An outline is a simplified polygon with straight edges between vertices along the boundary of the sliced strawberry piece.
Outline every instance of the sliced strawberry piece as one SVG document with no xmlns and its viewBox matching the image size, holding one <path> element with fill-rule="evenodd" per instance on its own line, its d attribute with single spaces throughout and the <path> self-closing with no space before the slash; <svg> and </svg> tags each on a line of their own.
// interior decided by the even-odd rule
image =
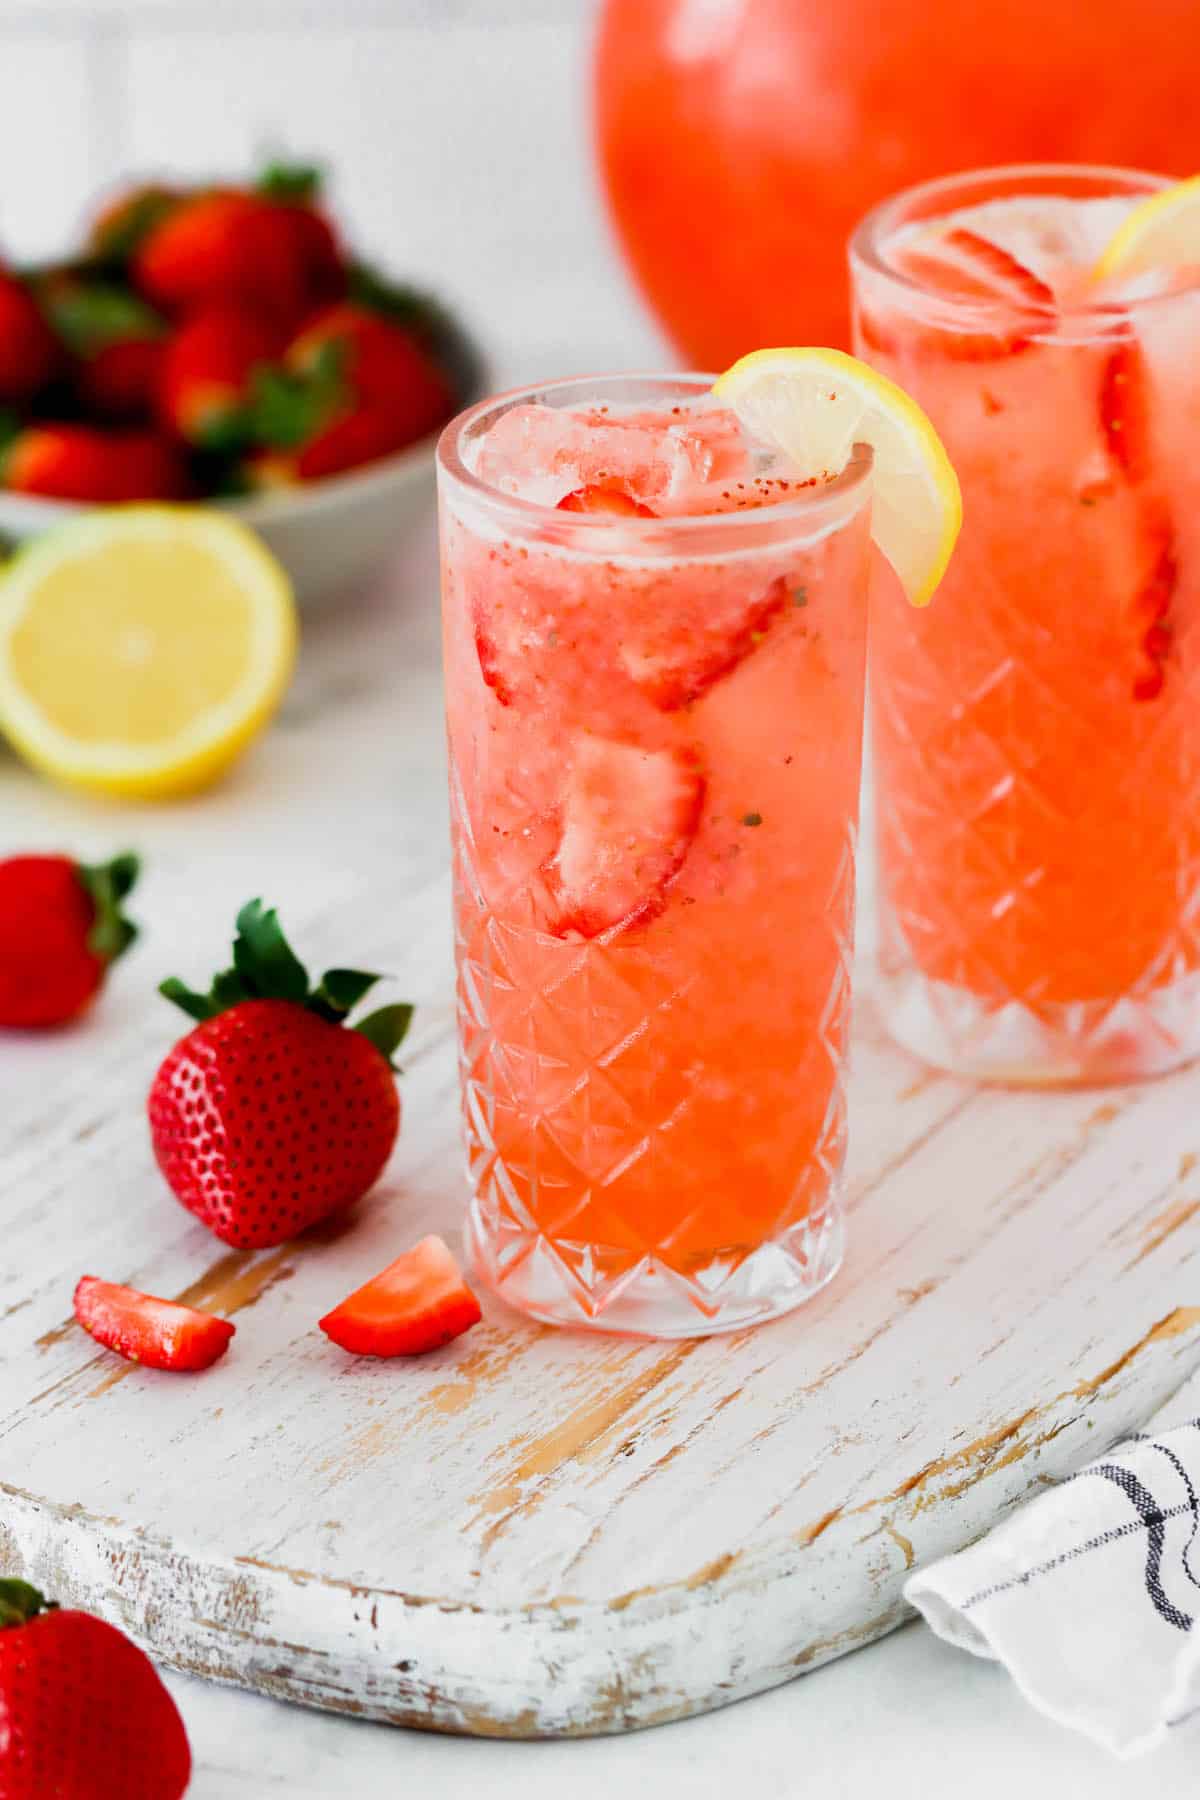
<svg viewBox="0 0 1200 1800">
<path fill-rule="evenodd" d="M 74 1301 L 75 1318 L 94 1339 L 131 1361 L 162 1370 L 193 1371 L 210 1367 L 227 1349 L 236 1329 L 232 1324 L 211 1314 L 85 1275 L 76 1286 Z"/>
<path fill-rule="evenodd" d="M 597 484 L 590 484 L 568 493 L 558 503 L 558 509 L 570 512 L 619 516 L 652 518 L 657 516 L 650 507 L 636 500 L 623 489 Z"/>
<path fill-rule="evenodd" d="M 482 594 L 477 593 L 472 600 L 473 632 L 482 677 L 501 705 L 529 709 L 537 704 L 539 692 L 539 658 L 545 647 L 546 627 L 540 621 L 527 619 L 511 602 L 501 605 L 494 614 L 487 611 Z"/>
<path fill-rule="evenodd" d="M 1148 484 L 1154 468 L 1148 367 L 1142 350 L 1125 324 L 1102 370 L 1099 399 L 1100 420 L 1106 448 L 1121 477 L 1137 491 L 1137 504 L 1146 545 L 1146 577 L 1133 601 L 1132 614 L 1140 633 L 1138 669 L 1131 689 L 1136 700 L 1150 700 L 1162 693 L 1172 637 L 1169 615 L 1178 577 L 1174 529 L 1167 506 Z"/>
<path fill-rule="evenodd" d="M 320 1329 L 338 1345 L 355 1354 L 383 1357 L 418 1355 L 446 1344 L 479 1322 L 483 1315 L 475 1296 L 468 1288 L 451 1253 L 442 1239 L 430 1234 L 319 1321 Z"/>
<path fill-rule="evenodd" d="M 734 616 L 707 614 L 664 625 L 659 631 L 622 644 L 621 658 L 637 686 L 661 711 L 674 711 L 696 700 L 717 681 L 730 673 L 758 647 L 768 629 L 789 607 L 790 588 L 785 578 L 779 577 Z"/>
<path fill-rule="evenodd" d="M 1164 511 L 1155 518 L 1150 530 L 1158 545 L 1149 576 L 1135 600 L 1134 616 L 1144 629 L 1140 645 L 1142 660 L 1133 685 L 1133 697 L 1138 700 L 1151 700 L 1161 692 L 1165 681 L 1165 665 L 1170 653 L 1173 635 L 1169 615 L 1178 577 L 1178 569 L 1173 532 Z"/>
<path fill-rule="evenodd" d="M 937 342 L 945 354 L 960 360 L 986 360 L 1011 355 L 1027 347 L 1031 332 L 1052 324 L 1058 311 L 1052 288 L 1009 252 L 969 229 L 958 227 L 922 241 L 919 247 L 900 247 L 896 253 L 897 266 L 913 279 L 951 300 L 998 303 L 1013 314 L 1012 323 L 987 332 L 937 332 Z"/>
<path fill-rule="evenodd" d="M 557 906 L 549 928 L 557 936 L 577 935 L 590 939 L 616 926 L 648 921 L 663 909 L 667 887 L 681 867 L 699 826 L 706 785 L 693 752 L 677 749 L 651 750 L 582 733 L 577 738 L 564 794 L 560 840 L 545 873 Z"/>
<path fill-rule="evenodd" d="M 1007 250 L 970 229 L 959 226 L 944 233 L 927 249 L 906 252 L 904 257 L 909 268 L 919 261 L 928 269 L 930 280 L 940 291 L 954 297 L 985 300 L 1003 300 L 1030 313 L 1052 318 L 1057 308 L 1051 287 Z"/>
<path fill-rule="evenodd" d="M 512 706 L 517 697 L 517 688 L 505 675 L 503 662 L 494 635 L 480 608 L 476 606 L 474 610 L 474 637 L 477 655 L 484 681 L 491 688 L 501 705 Z"/>
<path fill-rule="evenodd" d="M 1108 451 L 1126 477 L 1133 482 L 1143 481 L 1151 471 L 1152 459 L 1149 424 L 1148 372 L 1142 350 L 1131 337 L 1118 343 L 1106 361 L 1102 375 L 1100 395 L 1100 418 Z"/>
</svg>

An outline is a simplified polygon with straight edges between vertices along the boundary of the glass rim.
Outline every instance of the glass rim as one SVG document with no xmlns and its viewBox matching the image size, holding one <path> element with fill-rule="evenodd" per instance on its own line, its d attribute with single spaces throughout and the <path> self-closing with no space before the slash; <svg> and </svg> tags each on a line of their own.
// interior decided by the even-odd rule
<svg viewBox="0 0 1200 1800">
<path fill-rule="evenodd" d="M 998 302 L 946 295 L 893 265 L 884 255 L 884 247 L 908 220 L 931 219 L 953 210 L 954 197 L 975 190 L 977 205 L 991 198 L 1019 197 L 1027 183 L 1032 192 L 1051 192 L 1051 184 L 1062 184 L 1069 198 L 1071 185 L 1093 188 L 1095 198 L 1149 195 L 1173 184 L 1170 176 L 1117 165 L 1062 162 L 1032 162 L 990 165 L 963 170 L 911 185 L 890 195 L 862 216 L 849 237 L 847 248 L 852 274 L 862 267 L 901 293 L 915 312 L 923 301 L 933 303 L 941 314 L 968 321 L 995 321 Z M 1116 303 L 1110 300 L 1074 308 L 1077 319 L 1111 319 Z M 1120 301 L 1119 311 L 1135 312 L 1170 299 L 1172 294 L 1151 294 Z M 1030 336 L 1046 342 L 1071 334 L 1051 328 L 1030 332 Z"/>
<path fill-rule="evenodd" d="M 811 531 L 822 510 L 841 511 L 847 498 L 868 487 L 874 457 L 869 445 L 855 444 L 843 469 L 831 479 L 799 490 L 793 498 L 730 511 L 663 515 L 646 518 L 636 516 L 572 513 L 512 494 L 483 479 L 470 467 L 462 450 L 468 436 L 516 405 L 577 389 L 583 393 L 637 385 L 699 395 L 709 392 L 717 377 L 709 373 L 637 370 L 530 383 L 481 399 L 451 418 L 438 439 L 436 457 L 439 470 L 486 508 L 524 530 L 553 526 L 556 541 L 591 545 L 599 552 L 618 536 L 626 552 L 631 542 L 644 537 L 646 547 L 668 535 L 719 531 L 752 535 L 768 526 L 795 524 Z"/>
</svg>

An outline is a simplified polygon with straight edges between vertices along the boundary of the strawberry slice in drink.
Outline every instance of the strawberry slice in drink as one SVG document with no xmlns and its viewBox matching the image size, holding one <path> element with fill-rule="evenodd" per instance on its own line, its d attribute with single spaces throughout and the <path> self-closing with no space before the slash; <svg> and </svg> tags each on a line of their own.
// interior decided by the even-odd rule
<svg viewBox="0 0 1200 1800">
<path fill-rule="evenodd" d="M 1138 665 L 1133 684 L 1133 698 L 1144 701 L 1156 698 L 1163 689 L 1173 636 L 1170 614 L 1178 577 L 1175 537 L 1166 507 L 1148 494 L 1142 501 L 1142 522 L 1145 541 L 1147 574 L 1135 598 L 1133 609 L 1134 623 L 1139 632 Z"/>
<path fill-rule="evenodd" d="M 1132 336 L 1124 336 L 1115 346 L 1104 365 L 1100 394 L 1100 417 L 1106 448 L 1123 475 L 1132 483 L 1146 479 L 1152 467 L 1152 452 L 1150 440 L 1149 373 L 1143 351 Z"/>
<path fill-rule="evenodd" d="M 517 633 L 508 633 L 509 641 L 503 650 L 495 621 L 486 616 L 476 595 L 473 611 L 473 629 L 476 652 L 484 681 L 501 705 L 509 707 L 517 703 L 525 689 L 521 679 L 521 645 Z"/>
<path fill-rule="evenodd" d="M 452 1254 L 442 1239 L 431 1234 L 361 1287 L 319 1321 L 320 1329 L 334 1342 L 351 1353 L 384 1358 L 422 1354 L 448 1343 L 479 1322 L 482 1315 L 477 1299 L 465 1283 Z"/>
<path fill-rule="evenodd" d="M 533 707 L 538 701 L 537 661 L 545 649 L 551 629 L 544 618 L 531 621 L 509 607 L 495 614 L 485 610 L 480 594 L 474 599 L 473 626 L 474 642 L 483 679 L 503 706 Z M 654 511 L 616 483 L 593 483 L 573 490 L 556 503 L 556 510 L 605 518 L 654 518 Z"/>
<path fill-rule="evenodd" d="M 562 803 L 559 843 L 545 872 L 554 905 L 548 927 L 555 936 L 593 938 L 616 927 L 648 922 L 664 908 L 668 886 L 682 867 L 699 826 L 707 783 L 692 752 L 676 748 L 649 749 L 582 733 L 577 736 Z"/>
<path fill-rule="evenodd" d="M 1150 373 L 1144 353 L 1126 326 L 1102 368 L 1099 399 L 1100 423 L 1107 452 L 1119 476 L 1136 492 L 1146 574 L 1133 600 L 1132 619 L 1138 632 L 1137 665 L 1132 686 L 1133 698 L 1142 701 L 1155 699 L 1163 690 L 1172 640 L 1170 612 L 1178 575 L 1174 527 L 1166 504 L 1149 483 L 1154 467 L 1151 421 Z"/>
<path fill-rule="evenodd" d="M 227 1350 L 236 1328 L 212 1314 L 86 1275 L 78 1282 L 73 1299 L 76 1320 L 95 1340 L 133 1362 L 161 1370 L 195 1371 L 207 1368 Z"/>
<path fill-rule="evenodd" d="M 656 516 L 652 508 L 637 500 L 622 488 L 595 483 L 574 490 L 563 497 L 557 504 L 557 509 L 568 512 L 614 516 L 652 518 Z"/>
<path fill-rule="evenodd" d="M 703 605 L 687 618 L 670 618 L 622 644 L 621 658 L 632 679 L 657 708 L 670 713 L 697 700 L 715 683 L 731 673 L 758 648 L 769 629 L 795 604 L 803 604 L 802 591 L 791 589 L 785 578 L 779 576 L 762 592 L 721 611 Z"/>
<path fill-rule="evenodd" d="M 900 272 L 949 300 L 986 306 L 997 315 L 995 328 L 977 331 L 937 330 L 934 340 L 944 354 L 959 360 L 987 360 L 1007 356 L 1027 348 L 1032 333 L 1052 326 L 1058 313 L 1055 296 L 1051 287 L 1007 250 L 962 226 L 923 235 L 916 243 L 898 245 L 892 258 Z"/>
</svg>

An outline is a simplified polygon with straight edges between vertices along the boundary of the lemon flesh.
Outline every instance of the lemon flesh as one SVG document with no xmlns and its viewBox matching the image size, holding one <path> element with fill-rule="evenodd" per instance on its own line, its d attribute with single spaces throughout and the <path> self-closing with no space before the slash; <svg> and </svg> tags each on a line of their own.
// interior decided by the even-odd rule
<svg viewBox="0 0 1200 1800">
<path fill-rule="evenodd" d="M 935 429 L 919 406 L 897 385 L 852 355 L 826 348 L 791 348 L 755 351 L 732 366 L 714 385 L 714 395 L 732 408 L 752 436 L 784 453 L 806 476 L 831 477 L 844 469 L 856 443 L 868 443 L 873 453 L 872 533 L 877 545 L 894 568 L 912 605 L 923 606 L 932 598 L 950 560 L 961 524 L 962 510 L 958 479 Z"/>
<path fill-rule="evenodd" d="M 1114 234 L 1099 259 L 1094 273 L 1097 280 L 1110 280 L 1116 277 L 1131 277 L 1153 271 L 1200 264 L 1200 175 L 1155 193 L 1132 208 Z"/>
<path fill-rule="evenodd" d="M 0 577 L 0 726 L 27 761 L 61 782 L 115 795 L 161 797 L 196 790 L 219 776 L 274 713 L 291 674 L 298 631 L 288 577 L 249 529 L 217 513 L 190 508 L 135 506 L 97 512 L 49 532 L 23 551 Z"/>
</svg>

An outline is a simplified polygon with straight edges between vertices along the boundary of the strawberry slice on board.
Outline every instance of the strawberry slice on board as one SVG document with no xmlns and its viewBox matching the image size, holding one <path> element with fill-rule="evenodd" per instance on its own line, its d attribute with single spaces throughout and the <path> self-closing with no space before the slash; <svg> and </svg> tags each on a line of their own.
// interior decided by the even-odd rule
<svg viewBox="0 0 1200 1800">
<path fill-rule="evenodd" d="M 232 1324 L 207 1312 L 85 1275 L 74 1290 L 74 1310 L 77 1321 L 94 1339 L 130 1361 L 161 1370 L 194 1371 L 208 1368 L 226 1352 L 236 1329 Z"/>
<path fill-rule="evenodd" d="M 768 631 L 793 603 L 802 604 L 802 590 L 793 590 L 781 575 L 733 614 L 708 611 L 683 623 L 677 620 L 643 634 L 639 642 L 628 640 L 621 647 L 622 660 L 635 683 L 658 709 L 673 712 L 697 700 L 715 683 L 729 674 L 757 649 Z"/>
<path fill-rule="evenodd" d="M 973 331 L 937 330 L 936 341 L 943 353 L 958 360 L 987 360 L 1008 356 L 1028 347 L 1031 333 L 1051 327 L 1058 313 L 1053 289 L 1008 251 L 968 228 L 958 227 L 920 239 L 919 244 L 898 246 L 893 258 L 899 271 L 948 300 L 989 305 L 997 310 L 997 324 L 994 330 Z"/>
<path fill-rule="evenodd" d="M 636 500 L 622 488 L 596 484 L 590 484 L 574 490 L 563 497 L 557 504 L 557 509 L 575 513 L 606 515 L 617 517 L 632 517 L 653 518 L 657 516 L 652 508 Z"/>
<path fill-rule="evenodd" d="M 478 1301 L 465 1282 L 452 1254 L 440 1236 L 429 1235 L 348 1297 L 318 1322 L 321 1330 L 340 1347 L 355 1354 L 385 1358 L 423 1354 L 453 1340 L 479 1322 L 482 1316 Z"/>
<path fill-rule="evenodd" d="M 685 861 L 702 817 L 706 783 L 693 751 L 675 748 L 654 750 L 582 733 L 577 737 L 563 797 L 559 843 L 544 873 L 555 905 L 548 927 L 554 936 L 592 938 L 617 927 L 647 922 L 663 910 L 668 887 Z"/>
</svg>

